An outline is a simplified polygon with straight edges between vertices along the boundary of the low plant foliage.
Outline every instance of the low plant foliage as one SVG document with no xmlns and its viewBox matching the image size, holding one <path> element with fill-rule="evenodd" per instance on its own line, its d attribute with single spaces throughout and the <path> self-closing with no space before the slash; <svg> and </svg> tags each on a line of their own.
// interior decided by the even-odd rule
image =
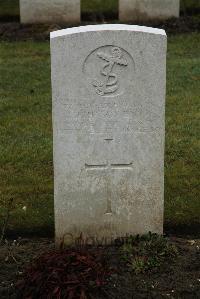
<svg viewBox="0 0 200 299">
<path fill-rule="evenodd" d="M 115 285 L 121 275 L 121 271 L 132 272 L 136 275 L 160 267 L 165 262 L 172 261 L 177 255 L 177 251 L 176 247 L 168 242 L 168 239 L 156 234 L 149 233 L 141 236 L 134 236 L 126 237 L 116 241 L 115 246 L 101 246 L 97 247 L 91 246 L 69 247 L 65 249 L 55 250 L 43 254 L 34 260 L 24 272 L 23 277 L 16 285 L 17 294 L 17 298 L 22 299 L 52 299 L 59 299 L 63 298 L 74 299 L 82 299 L 107 298 L 107 290 L 113 286 L 113 277 L 115 277 Z M 102 295 L 104 297 L 97 297 Z"/>
<path fill-rule="evenodd" d="M 62 298 L 77 299 L 95 298 L 95 293 L 100 291 L 106 283 L 111 271 L 108 267 L 101 250 L 97 249 L 96 250 L 88 251 L 85 249 L 67 249 L 63 250 L 56 250 L 42 255 L 38 258 L 25 270 L 23 279 L 16 284 L 18 294 L 18 298 L 23 299 L 53 298 L 58 299 Z"/>
<path fill-rule="evenodd" d="M 177 250 L 175 246 L 170 244 L 166 238 L 157 234 L 153 234 L 149 232 L 147 235 L 138 236 L 131 236 L 127 239 L 125 243 L 120 249 L 122 258 L 127 264 L 130 270 L 136 274 L 143 273 L 146 271 L 151 270 L 155 268 L 160 267 L 162 263 L 168 259 L 172 259 L 177 256 Z"/>
</svg>

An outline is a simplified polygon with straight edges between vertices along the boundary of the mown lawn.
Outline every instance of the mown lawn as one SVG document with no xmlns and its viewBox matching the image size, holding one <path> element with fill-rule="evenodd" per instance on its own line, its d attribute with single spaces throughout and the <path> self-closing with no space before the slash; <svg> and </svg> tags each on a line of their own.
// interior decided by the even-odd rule
<svg viewBox="0 0 200 299">
<path fill-rule="evenodd" d="M 0 42 L 0 72 L 1 76 L 0 91 L 0 226 L 4 218 L 6 202 L 11 198 L 15 199 L 9 222 L 9 229 L 17 232 L 26 231 L 27 233 L 34 232 L 46 233 L 53 230 L 53 181 L 52 148 L 51 103 L 50 67 L 49 42 L 39 42 L 29 41 L 25 42 Z M 166 117 L 166 152 L 165 175 L 165 223 L 171 226 L 200 224 L 200 204 L 198 190 L 198 173 L 200 158 L 198 154 L 198 142 L 199 132 L 198 119 L 200 112 L 199 90 L 200 72 L 200 34 L 192 33 L 169 37 L 168 48 L 167 96 Z"/>
<path fill-rule="evenodd" d="M 0 17 L 5 17 L 3 16 L 12 17 L 18 17 L 19 15 L 19 0 L 0 0 Z"/>
<path fill-rule="evenodd" d="M 167 67 L 168 65 L 167 78 L 167 92 L 166 115 L 166 146 L 165 169 L 165 221 L 172 226 L 176 224 L 183 226 L 196 223 L 200 224 L 200 202 L 199 181 L 200 157 L 199 153 L 200 149 L 200 125 L 199 127 L 200 114 L 200 34 L 186 34 L 184 35 L 173 36 L 169 37 Z"/>
<path fill-rule="evenodd" d="M 25 228 L 29 230 L 41 227 L 45 229 L 53 226 L 53 196 L 52 173 L 52 141 L 51 118 L 51 98 L 50 73 L 49 42 L 44 43 L 25 42 L 21 43 L 0 43 L 1 68 L 0 115 L 1 119 L 0 126 L 0 134 L 1 138 L 0 147 L 0 159 L 1 207 L 4 206 L 4 202 L 10 200 L 8 199 L 14 197 L 14 209 L 11 217 L 12 229 Z"/>
</svg>

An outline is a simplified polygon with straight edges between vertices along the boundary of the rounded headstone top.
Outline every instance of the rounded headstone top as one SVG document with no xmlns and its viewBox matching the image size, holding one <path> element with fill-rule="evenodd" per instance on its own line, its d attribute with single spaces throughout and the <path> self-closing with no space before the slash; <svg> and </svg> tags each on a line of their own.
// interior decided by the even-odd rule
<svg viewBox="0 0 200 299">
<path fill-rule="evenodd" d="M 50 37 L 51 39 L 68 35 L 76 34 L 79 33 L 92 32 L 99 31 L 97 32 L 106 31 L 128 31 L 141 32 L 145 33 L 161 35 L 166 36 L 166 32 L 162 29 L 155 28 L 143 26 L 134 25 L 118 24 L 104 24 L 100 25 L 93 25 L 74 27 L 60 30 L 56 31 L 50 33 Z"/>
</svg>

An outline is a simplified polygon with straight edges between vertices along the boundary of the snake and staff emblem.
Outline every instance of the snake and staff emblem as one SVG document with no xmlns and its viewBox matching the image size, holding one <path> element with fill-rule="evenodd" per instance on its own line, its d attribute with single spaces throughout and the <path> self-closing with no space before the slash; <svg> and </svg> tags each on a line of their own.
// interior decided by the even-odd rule
<svg viewBox="0 0 200 299">
<path fill-rule="evenodd" d="M 118 47 L 112 47 L 110 52 L 109 54 L 102 52 L 101 51 L 97 52 L 97 57 L 104 61 L 105 61 L 105 63 L 102 68 L 100 72 L 100 73 L 103 77 L 102 81 L 97 80 L 93 81 L 92 84 L 95 88 L 95 90 L 98 95 L 105 96 L 113 93 L 116 92 L 119 86 L 118 77 L 116 73 L 115 74 L 114 66 L 116 65 L 124 67 L 128 67 L 128 63 L 127 60 L 123 58 L 122 50 Z"/>
</svg>

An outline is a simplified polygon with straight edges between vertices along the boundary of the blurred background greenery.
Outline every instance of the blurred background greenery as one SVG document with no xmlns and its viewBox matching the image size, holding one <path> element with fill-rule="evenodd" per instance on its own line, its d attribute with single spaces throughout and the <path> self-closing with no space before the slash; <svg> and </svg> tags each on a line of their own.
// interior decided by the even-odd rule
<svg viewBox="0 0 200 299">
<path fill-rule="evenodd" d="M 96 13 L 102 13 L 102 14 L 106 13 L 112 15 L 112 14 L 117 15 L 118 7 L 118 0 L 81 0 L 82 12 L 84 14 L 91 13 L 95 14 Z M 13 17 L 18 18 L 19 16 L 19 0 L 0 0 L 0 17 Z M 200 0 L 180 0 L 181 2 L 181 13 L 185 15 L 188 14 L 193 14 L 200 10 Z"/>
</svg>

